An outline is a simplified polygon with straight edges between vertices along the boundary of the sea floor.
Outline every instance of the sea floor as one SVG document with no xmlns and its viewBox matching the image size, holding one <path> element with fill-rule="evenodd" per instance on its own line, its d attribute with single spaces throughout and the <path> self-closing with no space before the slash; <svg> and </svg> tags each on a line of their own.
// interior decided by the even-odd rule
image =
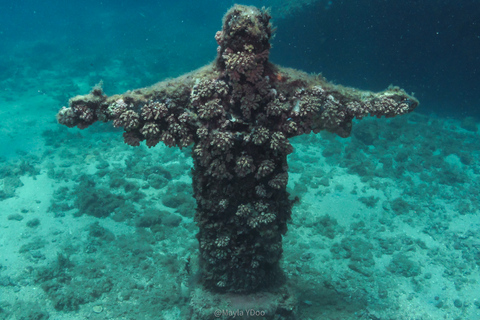
<svg viewBox="0 0 480 320">
<path fill-rule="evenodd" d="M 480 149 L 478 125 L 473 119 L 450 119 L 416 113 L 393 119 L 365 119 L 356 123 L 351 137 L 344 140 L 326 132 L 292 139 L 295 150 L 289 157 L 289 191 L 292 197 L 298 197 L 284 242 L 283 266 L 298 295 L 298 319 L 418 319 L 480 319 Z M 189 148 L 182 150 L 160 146 L 150 149 L 144 146 L 133 148 L 123 144 L 121 132 L 101 123 L 84 131 L 62 128 L 54 122 L 54 107 L 36 118 L 25 112 L 30 106 L 51 105 L 54 100 L 39 93 L 16 100 L 2 101 L 1 117 L 16 120 L 1 123 L 4 154 L 0 164 L 0 319 L 187 319 L 189 314 L 189 288 L 194 272 L 189 271 L 189 262 L 198 254 L 190 172 L 192 164 Z"/>
</svg>

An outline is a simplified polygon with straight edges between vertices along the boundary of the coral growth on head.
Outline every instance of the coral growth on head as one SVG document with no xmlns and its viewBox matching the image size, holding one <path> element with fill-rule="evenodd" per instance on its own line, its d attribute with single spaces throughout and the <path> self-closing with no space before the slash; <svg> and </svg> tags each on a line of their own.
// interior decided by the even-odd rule
<svg viewBox="0 0 480 320">
<path fill-rule="evenodd" d="M 302 134 L 327 130 L 346 138 L 350 133 L 353 119 L 368 116 L 396 116 L 412 111 L 419 103 L 399 88 L 392 87 L 383 92 L 376 93 L 333 85 L 320 76 L 314 76 L 295 70 L 279 67 L 268 61 L 272 31 L 269 12 L 252 7 L 237 5 L 229 10 L 223 19 L 223 29 L 214 36 L 218 43 L 217 58 L 213 63 L 181 77 L 107 98 L 97 87 L 88 95 L 71 98 L 69 107 L 59 111 L 57 118 L 60 123 L 70 127 L 85 128 L 97 121 L 112 121 L 114 126 L 124 128 L 124 139 L 127 144 L 137 147 L 144 140 L 149 148 L 161 142 L 169 146 L 185 147 L 193 144 L 192 154 L 194 161 L 193 182 L 194 194 L 197 204 L 195 220 L 199 228 L 197 236 L 200 246 L 202 282 L 208 289 L 231 292 L 253 292 L 281 282 L 283 278 L 279 263 L 282 253 L 282 235 L 286 232 L 292 204 L 286 189 L 288 178 L 287 155 L 294 151 L 289 138 Z"/>
</svg>

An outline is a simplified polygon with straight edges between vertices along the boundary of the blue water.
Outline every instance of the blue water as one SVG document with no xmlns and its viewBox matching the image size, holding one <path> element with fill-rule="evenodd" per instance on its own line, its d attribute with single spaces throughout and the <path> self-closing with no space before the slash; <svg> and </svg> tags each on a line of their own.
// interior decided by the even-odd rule
<svg viewBox="0 0 480 320">
<path fill-rule="evenodd" d="M 76 319 L 77 315 L 101 317 L 110 309 L 112 316 L 140 319 L 183 319 L 189 300 L 180 294 L 181 270 L 188 255 L 196 252 L 195 227 L 191 213 L 184 213 L 194 205 L 189 182 L 190 152 L 159 147 L 131 149 L 123 145 L 120 131 L 99 124 L 85 131 L 60 129 L 54 114 L 75 95 L 84 94 L 102 80 L 104 91 L 109 95 L 144 86 L 191 71 L 212 61 L 216 55 L 215 32 L 221 29 L 221 18 L 234 1 L 197 0 L 157 1 L 97 1 L 1 1 L 0 7 L 0 258 L 0 319 L 63 319 Z M 416 319 L 436 319 L 428 313 L 458 319 L 480 319 L 478 267 L 480 263 L 479 195 L 480 47 L 480 0 L 417 0 L 413 1 L 357 0 L 305 1 L 305 6 L 293 6 L 282 0 L 243 1 L 243 5 L 270 6 L 276 30 L 270 60 L 280 65 L 322 74 L 331 82 L 379 92 L 393 83 L 414 94 L 421 102 L 414 114 L 388 122 L 367 120 L 354 129 L 351 139 L 339 139 L 327 134 L 299 138 L 294 145 L 298 152 L 291 156 L 289 192 L 300 197 L 303 205 L 295 208 L 293 222 L 285 242 L 286 270 L 305 287 L 298 299 L 304 316 L 313 319 L 380 319 L 385 308 L 385 319 L 407 319 L 417 308 Z M 89 301 L 73 300 L 71 308 L 48 286 L 58 277 L 41 268 L 65 271 L 69 277 L 89 277 L 89 265 L 93 263 L 101 294 L 89 296 Z M 128 194 L 110 218 L 78 216 L 79 200 L 86 184 L 110 203 L 120 191 Z M 186 189 L 170 209 L 161 230 L 153 235 L 137 226 L 136 216 L 145 215 L 151 206 L 142 193 L 160 203 L 173 190 Z M 377 270 L 366 267 L 367 278 L 346 260 L 350 245 L 363 250 L 371 242 Z M 154 282 L 166 278 L 154 272 L 155 267 L 169 276 L 160 302 L 144 293 L 159 289 Z M 74 292 L 79 280 L 59 287 L 58 292 Z M 77 271 L 68 271 L 62 255 L 71 256 Z M 111 248 L 103 243 L 111 229 L 117 238 Z M 23 246 L 42 242 L 47 237 L 43 247 L 22 250 Z M 411 267 L 422 271 L 413 276 L 399 269 Z M 96 259 L 77 253 L 98 250 Z M 98 304 L 106 307 L 99 316 L 92 308 Z M 159 315 L 151 305 L 171 310 Z M 143 266 L 142 279 L 130 279 Z M 335 212 L 335 207 L 345 209 L 345 203 L 353 203 L 347 211 Z M 126 307 L 114 307 L 120 295 Z M 165 189 L 151 187 L 153 179 Z M 99 221 L 105 229 L 93 232 Z M 129 274 L 118 280 L 123 267 Z M 398 311 L 412 302 L 412 310 Z M 77 234 L 72 230 L 77 222 L 81 227 Z M 133 263 L 122 253 L 131 254 Z"/>
<path fill-rule="evenodd" d="M 328 78 L 354 86 L 381 89 L 388 83 L 396 84 L 416 93 L 423 105 L 419 112 L 434 112 L 455 117 L 480 116 L 478 106 L 480 95 L 477 88 L 480 78 L 480 2 L 475 0 L 459 1 L 335 1 L 328 11 L 320 4 L 310 11 L 303 13 L 301 17 L 293 16 L 279 23 L 279 31 L 276 40 L 278 49 L 275 57 L 283 64 L 288 64 L 305 70 L 321 72 Z"/>
<path fill-rule="evenodd" d="M 380 90 L 392 82 L 414 92 L 422 101 L 424 112 L 432 111 L 453 116 L 478 116 L 479 93 L 475 85 L 480 82 L 480 52 L 479 2 L 474 0 L 458 1 L 425 1 L 333 1 L 330 5 L 325 1 L 318 1 L 306 10 L 275 19 L 278 31 L 273 43 L 272 60 L 283 65 L 299 68 L 309 72 L 321 72 L 329 79 L 349 85 Z M 52 77 L 67 78 L 76 76 L 85 77 L 96 72 L 96 78 L 107 79 L 104 72 L 115 59 L 128 71 L 131 79 L 122 79 L 124 87 L 105 81 L 107 92 L 117 92 L 127 87 L 146 85 L 167 76 L 172 76 L 202 65 L 215 57 L 215 43 L 212 36 L 220 26 L 220 18 L 233 1 L 88 1 L 69 4 L 62 1 L 48 1 L 40 3 L 36 1 L 8 1 L 0 4 L 1 23 L 0 28 L 1 72 L 0 79 L 4 90 L 21 90 L 25 82 L 33 82 L 40 71 L 51 70 Z M 251 1 L 257 5 L 273 6 L 273 14 L 281 1 Z M 53 89 L 39 84 L 39 89 L 46 92 Z"/>
<path fill-rule="evenodd" d="M 363 88 L 380 89 L 392 82 L 416 93 L 423 103 L 423 109 L 452 115 L 479 115 L 475 105 L 480 98 L 475 86 L 480 80 L 479 62 L 480 36 L 478 0 L 461 1 L 417 1 L 413 2 L 393 1 L 335 1 L 327 7 L 323 0 L 300 13 L 294 13 L 284 18 L 274 20 L 279 32 L 273 42 L 272 60 L 284 65 L 300 68 L 309 72 L 322 72 L 328 79 Z M 25 81 L 33 82 L 39 71 L 50 70 L 53 77 L 85 76 L 96 71 L 97 77 L 105 77 L 103 72 L 114 59 L 129 71 L 131 79 L 121 79 L 126 85 L 117 87 L 105 80 L 108 91 L 112 92 L 136 85 L 145 85 L 167 76 L 175 75 L 208 62 L 215 56 L 215 43 L 212 36 L 220 25 L 219 18 L 232 3 L 231 1 L 141 1 L 137 2 L 119 1 L 90 1 L 68 4 L 62 1 L 18 1 L 1 3 L 0 47 L 2 58 L 0 63 L 1 81 L 5 90 L 21 90 Z M 53 89 L 38 84 L 40 90 L 47 92 Z M 269 6 L 268 1 L 251 2 Z"/>
</svg>

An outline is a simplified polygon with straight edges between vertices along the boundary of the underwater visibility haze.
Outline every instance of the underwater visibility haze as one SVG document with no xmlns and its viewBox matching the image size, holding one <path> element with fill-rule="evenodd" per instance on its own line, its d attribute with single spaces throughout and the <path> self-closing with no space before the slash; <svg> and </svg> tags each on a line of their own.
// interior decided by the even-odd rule
<svg viewBox="0 0 480 320">
<path fill-rule="evenodd" d="M 230 1 L 88 1 L 67 3 L 51 0 L 42 2 L 20 1 L 0 4 L 0 144 L 0 319 L 480 319 L 480 200 L 480 147 L 478 130 L 480 115 L 480 3 L 476 1 L 420 1 L 260 0 L 237 3 Z"/>
</svg>

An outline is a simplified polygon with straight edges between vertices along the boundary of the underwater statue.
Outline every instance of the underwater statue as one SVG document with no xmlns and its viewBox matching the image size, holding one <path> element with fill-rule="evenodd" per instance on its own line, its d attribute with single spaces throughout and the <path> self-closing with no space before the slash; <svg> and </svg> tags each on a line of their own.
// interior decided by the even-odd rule
<svg viewBox="0 0 480 320">
<path fill-rule="evenodd" d="M 350 135 L 353 118 L 361 119 L 366 116 L 391 117 L 411 112 L 418 104 L 417 100 L 398 87 L 391 87 L 382 92 L 376 93 L 349 88 L 327 82 L 321 75 L 311 75 L 297 70 L 281 67 L 269 62 L 270 39 L 272 34 L 269 12 L 249 6 L 235 5 L 223 16 L 223 29 L 214 35 L 218 44 L 217 59 L 208 65 L 179 77 L 161 82 L 149 87 L 132 90 L 120 95 L 106 96 L 100 87 L 96 87 L 88 94 L 70 99 L 69 106 L 61 109 L 57 116 L 58 122 L 69 127 L 85 128 L 98 121 L 112 123 L 114 127 L 124 127 L 124 142 L 132 146 L 139 146 L 143 140 L 150 148 L 161 142 L 170 147 L 192 147 L 194 196 L 197 204 L 195 219 L 198 228 L 200 285 L 192 291 L 193 319 L 210 319 L 206 310 L 210 307 L 215 308 L 213 301 L 230 299 L 228 306 L 233 307 L 235 301 L 245 306 L 254 301 L 269 313 L 264 318 L 293 319 L 295 302 L 279 264 L 282 254 L 282 236 L 287 232 L 287 223 L 291 216 L 292 202 L 286 189 L 288 178 L 287 155 L 294 151 L 288 139 L 299 135 L 326 130 L 345 138 Z"/>
</svg>

